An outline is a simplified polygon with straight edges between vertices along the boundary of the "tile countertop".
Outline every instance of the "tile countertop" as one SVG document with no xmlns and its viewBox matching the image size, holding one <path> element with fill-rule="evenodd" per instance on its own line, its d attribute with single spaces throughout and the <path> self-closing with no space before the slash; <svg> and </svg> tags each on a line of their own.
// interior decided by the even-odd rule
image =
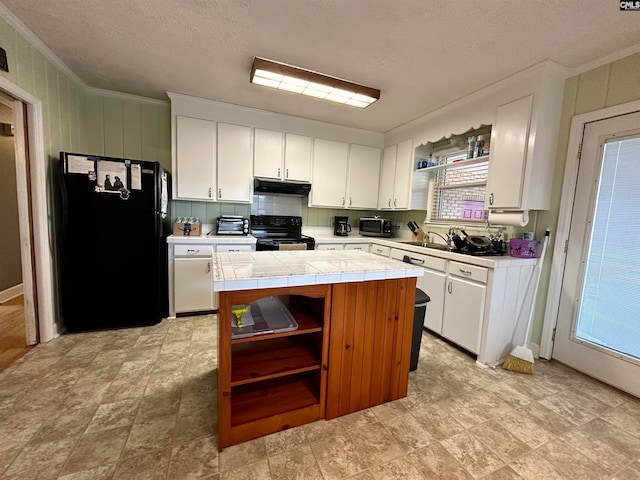
<svg viewBox="0 0 640 480">
<path fill-rule="evenodd" d="M 415 277 L 422 276 L 424 269 L 369 253 L 358 251 L 310 251 L 270 251 L 219 253 L 214 254 L 214 291 L 224 291 L 336 283 Z"/>
</svg>

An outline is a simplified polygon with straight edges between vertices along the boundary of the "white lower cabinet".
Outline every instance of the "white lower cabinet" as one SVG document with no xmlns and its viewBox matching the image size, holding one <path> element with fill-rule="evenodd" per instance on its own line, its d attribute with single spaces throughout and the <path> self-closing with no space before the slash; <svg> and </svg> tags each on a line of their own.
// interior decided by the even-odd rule
<svg viewBox="0 0 640 480">
<path fill-rule="evenodd" d="M 381 256 L 388 257 L 390 256 L 391 249 L 390 247 L 373 244 L 372 246 L 371 244 L 370 252 Z"/>
<path fill-rule="evenodd" d="M 344 250 L 345 247 L 344 244 L 317 244 L 316 246 L 316 250 L 333 251 L 340 250 Z"/>
<path fill-rule="evenodd" d="M 212 256 L 201 258 L 176 258 L 174 264 L 174 294 L 175 310 L 177 313 L 213 310 L 215 308 L 213 300 L 213 275 Z"/>
<path fill-rule="evenodd" d="M 217 244 L 216 247 L 216 252 L 244 252 L 251 251 L 255 250 L 255 246 L 250 244 Z"/>
<path fill-rule="evenodd" d="M 485 285 L 454 276 L 449 274 L 446 283 L 446 290 L 442 323 L 442 336 L 450 340 L 475 354 L 479 353 L 480 333 L 484 311 L 484 306 L 486 289 Z"/>
</svg>

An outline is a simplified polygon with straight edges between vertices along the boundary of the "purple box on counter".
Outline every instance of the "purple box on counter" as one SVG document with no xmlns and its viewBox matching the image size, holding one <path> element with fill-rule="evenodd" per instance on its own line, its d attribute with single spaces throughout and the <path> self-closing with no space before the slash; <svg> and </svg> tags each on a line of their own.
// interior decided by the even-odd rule
<svg viewBox="0 0 640 480">
<path fill-rule="evenodd" d="M 510 256 L 514 257 L 523 258 L 535 258 L 537 257 L 539 242 L 536 240 L 510 239 Z"/>
</svg>

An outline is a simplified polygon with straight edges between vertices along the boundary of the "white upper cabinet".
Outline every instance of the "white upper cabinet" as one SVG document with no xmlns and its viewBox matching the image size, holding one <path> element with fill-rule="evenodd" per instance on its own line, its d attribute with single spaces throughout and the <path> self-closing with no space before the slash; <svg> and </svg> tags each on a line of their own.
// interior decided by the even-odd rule
<svg viewBox="0 0 640 480">
<path fill-rule="evenodd" d="M 311 178 L 312 137 L 287 133 L 285 135 L 285 153 L 284 180 L 300 181 L 309 182 Z"/>
<path fill-rule="evenodd" d="M 218 184 L 217 196 L 219 201 L 240 202 L 251 202 L 253 189 L 253 140 L 251 127 L 222 123 L 218 123 L 217 162 Z"/>
<path fill-rule="evenodd" d="M 349 151 L 349 159 L 347 193 L 347 199 L 346 204 L 347 208 L 373 209 L 377 208 L 378 200 L 378 187 L 380 172 L 381 153 L 379 148 L 352 144 Z"/>
<path fill-rule="evenodd" d="M 347 173 L 349 145 L 347 143 L 322 139 L 315 139 L 313 143 L 313 150 L 312 189 L 309 198 L 309 205 L 321 207 L 344 207 L 346 204 L 346 198 L 345 193 Z"/>
<path fill-rule="evenodd" d="M 256 128 L 254 135 L 254 176 L 279 180 L 285 180 L 309 182 L 311 173 L 312 137 Z"/>
<path fill-rule="evenodd" d="M 389 146 L 384 149 L 382 162 L 382 166 L 380 172 L 380 183 L 378 201 L 378 208 L 386 210 L 395 209 L 408 209 L 410 204 L 412 173 L 414 160 L 413 141 L 409 139 L 394 145 Z"/>
<path fill-rule="evenodd" d="M 497 110 L 495 124 L 492 128 L 491 153 L 490 168 L 487 181 L 485 204 L 489 209 L 519 209 L 523 208 L 522 198 L 525 175 L 525 170 L 533 97 L 528 96 L 501 106 Z"/>
<path fill-rule="evenodd" d="M 178 168 L 175 174 L 176 180 L 176 191 L 173 198 L 201 200 L 214 200 L 216 191 L 215 173 L 216 129 L 216 124 L 212 121 L 182 116 L 176 116 L 176 153 Z"/>
<path fill-rule="evenodd" d="M 281 179 L 283 174 L 283 132 L 260 129 L 256 128 L 254 132 L 254 176 L 259 177 L 277 179 Z"/>
</svg>

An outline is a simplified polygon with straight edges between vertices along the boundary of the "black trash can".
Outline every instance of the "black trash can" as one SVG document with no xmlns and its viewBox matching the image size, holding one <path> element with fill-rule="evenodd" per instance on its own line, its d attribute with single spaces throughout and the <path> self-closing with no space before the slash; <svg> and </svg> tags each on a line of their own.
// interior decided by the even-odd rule
<svg viewBox="0 0 640 480">
<path fill-rule="evenodd" d="M 415 294 L 413 330 L 411 352 L 410 367 L 410 371 L 416 370 L 417 368 L 422 335 L 422 329 L 427 305 L 430 300 L 430 298 L 425 292 L 420 289 L 416 288 Z"/>
</svg>

